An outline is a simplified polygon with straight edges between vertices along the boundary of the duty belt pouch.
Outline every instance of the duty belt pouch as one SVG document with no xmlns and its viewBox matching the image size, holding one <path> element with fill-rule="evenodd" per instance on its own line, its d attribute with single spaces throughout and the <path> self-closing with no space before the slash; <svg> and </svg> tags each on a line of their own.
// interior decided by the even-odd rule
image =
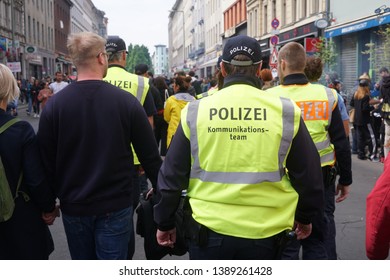
<svg viewBox="0 0 390 280">
<path fill-rule="evenodd" d="M 188 222 L 186 230 L 186 234 L 190 240 L 200 247 L 204 247 L 207 246 L 208 242 L 208 232 L 209 232 L 208 228 L 203 225 L 200 224 L 192 217 L 192 211 L 190 211 L 191 214 L 188 215 Z"/>
</svg>

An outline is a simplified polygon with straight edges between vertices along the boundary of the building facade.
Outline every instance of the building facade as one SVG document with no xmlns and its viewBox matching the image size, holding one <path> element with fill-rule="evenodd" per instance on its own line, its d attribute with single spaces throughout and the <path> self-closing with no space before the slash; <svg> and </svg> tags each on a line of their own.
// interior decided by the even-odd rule
<svg viewBox="0 0 390 280">
<path fill-rule="evenodd" d="M 67 45 L 67 38 L 70 33 L 71 29 L 71 23 L 70 10 L 73 5 L 72 1 L 68 0 L 54 0 L 54 13 L 55 19 L 54 23 L 55 41 L 55 53 L 56 59 L 55 68 L 55 72 L 59 71 L 63 73 L 69 74 L 73 72 L 72 63 L 68 54 Z"/>
<path fill-rule="evenodd" d="M 337 54 L 337 62 L 333 70 L 339 75 L 339 79 L 343 82 L 345 91 L 350 94 L 356 85 L 358 77 L 363 73 L 366 72 L 371 76 L 374 82 L 378 80 L 379 68 L 384 66 L 389 67 L 390 59 L 385 59 L 387 56 L 381 47 L 383 43 L 383 38 L 379 36 L 378 31 L 390 26 L 390 5 L 382 0 L 374 0 L 367 2 L 361 0 L 349 1 L 340 1 L 330 0 L 329 2 L 332 19 L 333 24 L 325 29 L 325 37 L 333 41 L 335 45 L 335 50 Z M 368 49 L 368 43 L 373 45 L 372 53 L 365 53 Z"/>
<path fill-rule="evenodd" d="M 55 51 L 54 16 L 54 0 L 48 0 L 43 1 L 39 0 L 26 0 L 26 7 L 25 17 L 26 27 L 26 46 L 24 54 L 24 59 L 26 67 L 26 78 L 34 77 L 40 79 L 48 75 L 52 76 L 55 71 Z"/>
<path fill-rule="evenodd" d="M 164 45 L 155 45 L 155 50 L 152 56 L 152 62 L 155 76 L 168 76 L 169 71 L 168 62 L 168 48 Z"/>
<path fill-rule="evenodd" d="M 26 45 L 25 28 L 24 20 L 25 10 L 25 1 L 18 1 L 0 0 L 0 63 L 7 64 L 18 77 L 21 77 L 22 69 L 26 67 L 23 55 L 24 55 Z"/>
</svg>

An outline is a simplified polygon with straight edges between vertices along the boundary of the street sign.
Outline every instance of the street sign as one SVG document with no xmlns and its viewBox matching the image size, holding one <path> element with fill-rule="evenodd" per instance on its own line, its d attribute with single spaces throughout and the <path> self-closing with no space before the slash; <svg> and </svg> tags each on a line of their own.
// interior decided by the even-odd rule
<svg viewBox="0 0 390 280">
<path fill-rule="evenodd" d="M 279 75 L 278 74 L 277 68 L 272 67 L 271 73 L 272 73 L 273 78 L 275 78 Z"/>
<path fill-rule="evenodd" d="M 278 19 L 276 18 L 274 18 L 271 23 L 271 26 L 275 29 L 277 29 L 278 28 L 280 23 Z"/>
<path fill-rule="evenodd" d="M 278 54 L 276 48 L 273 48 L 273 50 L 270 57 L 270 63 L 268 64 L 273 65 L 276 67 L 277 66 L 278 58 Z"/>
<path fill-rule="evenodd" d="M 279 37 L 275 35 L 271 37 L 270 40 L 270 44 L 274 46 L 278 44 L 279 40 Z"/>
<path fill-rule="evenodd" d="M 319 51 L 319 43 L 321 42 L 320 38 L 314 37 L 316 38 L 309 37 L 311 38 L 305 38 L 304 43 L 305 49 L 307 53 L 314 53 Z"/>
</svg>

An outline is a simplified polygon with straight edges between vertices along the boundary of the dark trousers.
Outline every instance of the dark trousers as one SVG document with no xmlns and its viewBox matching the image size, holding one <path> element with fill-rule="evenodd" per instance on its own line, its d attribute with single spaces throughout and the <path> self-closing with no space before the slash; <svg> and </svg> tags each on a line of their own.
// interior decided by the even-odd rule
<svg viewBox="0 0 390 280">
<path fill-rule="evenodd" d="M 366 124 L 368 125 L 358 125 L 356 126 L 357 130 L 358 153 L 359 158 L 364 158 L 366 155 L 365 150 L 366 144 L 368 147 L 369 154 L 370 156 L 375 152 L 376 148 L 376 143 L 373 131 L 371 124 Z"/>
<path fill-rule="evenodd" d="M 330 259 L 332 260 L 337 259 L 336 248 L 336 230 L 334 218 L 335 204 L 335 184 L 336 172 L 334 168 L 333 171 L 329 165 L 322 168 L 323 173 L 324 191 L 324 212 L 313 218 L 312 223 L 312 232 L 310 236 L 302 240 L 294 240 L 290 242 L 283 252 L 282 259 L 288 260 L 299 259 L 299 253 L 302 245 L 302 259 L 307 260 L 323 260 Z"/>
<path fill-rule="evenodd" d="M 189 250 L 190 260 L 232 260 L 234 259 L 239 260 L 270 260 L 276 258 L 278 251 L 278 236 L 276 235 L 272 237 L 261 239 L 249 239 L 223 235 L 207 229 L 208 238 L 207 242 L 204 246 L 200 246 L 193 240 L 190 241 Z"/>
<path fill-rule="evenodd" d="M 163 115 L 155 115 L 154 118 L 154 127 L 155 125 L 154 133 L 157 144 L 158 145 L 160 146 L 160 154 L 161 156 L 165 156 L 167 151 L 167 136 L 168 124 L 164 119 Z"/>
</svg>

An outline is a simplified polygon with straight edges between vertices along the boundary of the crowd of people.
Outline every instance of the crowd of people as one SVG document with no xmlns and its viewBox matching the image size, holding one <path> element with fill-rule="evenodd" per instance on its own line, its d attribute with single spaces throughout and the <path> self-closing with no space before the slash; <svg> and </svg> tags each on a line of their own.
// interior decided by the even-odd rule
<svg viewBox="0 0 390 280">
<path fill-rule="evenodd" d="M 109 36 L 107 40 L 93 33 L 82 32 L 68 36 L 67 48 L 77 71 L 77 81 L 70 83 L 63 81 L 64 76 L 59 71 L 54 82 L 47 80 L 17 81 L 6 66 L 0 64 L 0 146 L 1 158 L 15 203 L 15 210 L 8 220 L 0 222 L 0 259 L 47 259 L 54 249 L 49 227 L 61 213 L 71 259 L 132 259 L 135 251 L 135 227 L 133 217 L 141 196 L 145 199 L 155 198 L 154 219 L 156 226 L 156 242 L 161 246 L 175 248 L 178 232 L 185 231 L 190 259 L 337 259 L 336 236 L 334 216 L 336 205 L 348 198 L 352 182 L 351 159 L 356 152 L 358 159 L 375 161 L 386 158 L 390 144 L 390 76 L 387 68 L 380 69 L 382 80 L 373 86 L 366 72 L 358 78 L 356 89 L 348 102 L 343 96 L 338 78 L 325 85 L 319 84 L 323 69 L 321 58 L 307 56 L 302 45 L 294 42 L 286 43 L 278 53 L 278 78 L 268 69 L 263 69 L 260 45 L 251 37 L 240 35 L 227 39 L 214 76 L 201 82 L 193 72 L 177 72 L 170 82 L 164 77 L 154 77 L 145 64 L 136 65 L 133 74 L 125 70 L 127 54 L 125 41 L 117 36 Z M 387 258 L 389 251 L 388 175 L 384 172 L 367 200 L 367 255 L 369 259 Z M 17 118 L 17 101 L 28 103 L 28 113 L 40 118 L 36 136 L 30 124 Z M 185 228 L 176 229 L 176 214 L 179 207 L 185 207 Z M 350 124 L 353 140 L 349 140 Z"/>
<path fill-rule="evenodd" d="M 25 79 L 18 79 L 17 83 L 19 91 L 18 97 L 8 102 L 6 110 L 9 113 L 13 116 L 18 116 L 18 104 L 27 104 L 27 115 L 32 116 L 35 118 L 40 118 L 40 113 L 48 100 L 54 94 L 61 90 L 73 81 L 69 76 L 59 71 L 56 71 L 54 80 L 49 76 L 44 77 L 40 80 L 32 76 L 29 80 Z"/>
</svg>

